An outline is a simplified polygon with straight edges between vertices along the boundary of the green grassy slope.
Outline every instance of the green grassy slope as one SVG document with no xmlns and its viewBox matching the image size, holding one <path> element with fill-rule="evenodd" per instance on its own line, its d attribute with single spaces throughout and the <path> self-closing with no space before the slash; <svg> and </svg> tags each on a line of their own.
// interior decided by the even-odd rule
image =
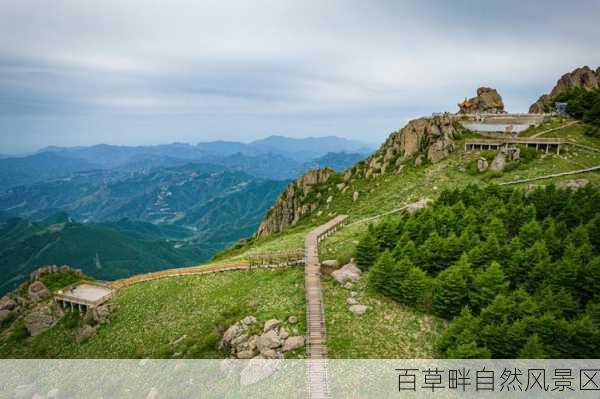
<svg viewBox="0 0 600 399">
<path fill-rule="evenodd" d="M 39 336 L 32 338 L 19 338 L 22 327 L 16 325 L 8 332 L 0 336 L 0 357 L 37 358 L 169 358 L 175 357 L 190 358 L 219 358 L 225 356 L 217 348 L 223 329 L 248 315 L 253 315 L 262 323 L 273 318 L 285 320 L 292 314 L 300 320 L 297 324 L 285 326 L 294 334 L 305 334 L 304 309 L 303 271 L 299 268 L 274 270 L 258 270 L 243 272 L 234 272 L 166 279 L 136 285 L 121 291 L 112 302 L 117 306 L 108 324 L 100 327 L 97 335 L 81 344 L 76 343 L 75 338 L 78 326 L 81 322 L 78 317 L 64 319 L 54 328 Z M 184 335 L 188 336 L 176 345 L 171 344 Z"/>
</svg>

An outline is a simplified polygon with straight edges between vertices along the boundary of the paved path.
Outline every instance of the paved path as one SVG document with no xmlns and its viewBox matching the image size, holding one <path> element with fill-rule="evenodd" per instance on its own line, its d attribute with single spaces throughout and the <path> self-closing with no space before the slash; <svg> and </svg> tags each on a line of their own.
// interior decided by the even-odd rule
<svg viewBox="0 0 600 399">
<path fill-rule="evenodd" d="M 554 128 L 540 132 L 528 137 L 534 138 L 538 137 L 544 134 L 554 131 L 560 130 L 575 124 L 580 122 L 578 121 L 574 121 L 564 125 Z"/>
<path fill-rule="evenodd" d="M 307 355 L 308 359 L 306 374 L 309 399 L 330 398 L 329 377 L 327 362 L 326 327 L 320 275 L 320 264 L 318 254 L 318 244 L 320 240 L 334 233 L 347 219 L 347 215 L 339 215 L 327 223 L 316 228 L 307 235 L 305 241 L 305 286 L 307 313 Z"/>
</svg>

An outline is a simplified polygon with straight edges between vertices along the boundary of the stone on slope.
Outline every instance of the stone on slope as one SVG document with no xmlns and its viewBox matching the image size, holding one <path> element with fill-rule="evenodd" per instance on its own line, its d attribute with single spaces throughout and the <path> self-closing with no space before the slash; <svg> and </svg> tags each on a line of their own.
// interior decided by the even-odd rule
<svg viewBox="0 0 600 399">
<path fill-rule="evenodd" d="M 288 352 L 303 347 L 305 343 L 305 339 L 304 336 L 292 336 L 288 338 L 287 338 L 284 343 L 282 348 L 282 352 Z"/>
<path fill-rule="evenodd" d="M 350 297 L 346 299 L 346 304 L 351 306 L 359 304 L 359 303 L 354 297 Z"/>
<path fill-rule="evenodd" d="M 28 289 L 28 293 L 30 298 L 33 302 L 38 302 L 50 298 L 51 294 L 45 285 L 40 281 L 35 281 L 29 285 Z"/>
<path fill-rule="evenodd" d="M 484 158 L 479 158 L 477 161 L 477 168 L 479 172 L 483 172 L 486 171 L 489 165 L 487 160 Z"/>
<path fill-rule="evenodd" d="M 503 171 L 506 165 L 506 156 L 502 151 L 498 151 L 496 155 L 489 168 L 490 171 L 498 173 Z"/>
<path fill-rule="evenodd" d="M 15 301 L 11 298 L 7 296 L 3 296 L 0 300 L 0 310 L 7 310 L 9 311 L 14 309 L 17 305 Z"/>
<path fill-rule="evenodd" d="M 281 323 L 279 320 L 275 319 L 269 319 L 271 320 L 267 320 L 264 325 L 263 332 L 267 332 L 278 328 L 281 324 Z"/>
<path fill-rule="evenodd" d="M 361 271 L 354 263 L 349 263 L 341 268 L 332 272 L 331 274 L 334 279 L 343 285 L 347 282 L 355 282 L 359 280 L 361 276 Z"/>
<path fill-rule="evenodd" d="M 357 304 L 358 305 L 354 305 L 350 306 L 349 310 L 355 315 L 359 316 L 365 314 L 368 309 L 369 308 L 365 305 Z"/>
</svg>

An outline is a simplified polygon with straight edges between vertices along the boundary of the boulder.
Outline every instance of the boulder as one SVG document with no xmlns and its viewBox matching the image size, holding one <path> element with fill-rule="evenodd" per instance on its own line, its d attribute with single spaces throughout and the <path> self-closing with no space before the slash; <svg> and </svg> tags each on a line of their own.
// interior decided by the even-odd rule
<svg viewBox="0 0 600 399">
<path fill-rule="evenodd" d="M 5 296 L 0 299 L 0 311 L 5 310 L 6 310 L 10 311 L 15 309 L 17 305 L 17 303 L 11 298 L 7 296 Z"/>
<path fill-rule="evenodd" d="M 506 165 L 506 155 L 501 151 L 499 151 L 496 155 L 489 168 L 492 172 L 498 173 L 503 171 Z"/>
<path fill-rule="evenodd" d="M 568 180 L 560 182 L 556 185 L 557 188 L 562 189 L 569 189 L 576 190 L 583 187 L 587 186 L 589 184 L 589 180 L 581 178 L 582 179 Z"/>
<path fill-rule="evenodd" d="M 352 283 L 353 282 L 348 281 L 344 284 L 343 283 L 343 288 L 344 288 L 348 290 L 354 289 L 352 288 L 354 287 Z"/>
<path fill-rule="evenodd" d="M 418 167 L 422 165 L 423 163 L 423 155 L 420 154 L 415 158 L 414 162 L 414 166 Z"/>
<path fill-rule="evenodd" d="M 54 326 L 58 320 L 64 316 L 64 314 L 60 308 L 54 305 L 40 305 L 35 308 L 24 317 L 24 323 L 26 328 L 31 336 L 36 336 L 48 330 Z"/>
<path fill-rule="evenodd" d="M 271 330 L 258 337 L 257 342 L 257 348 L 261 353 L 269 349 L 274 349 L 280 347 L 282 343 L 280 338 L 275 330 Z"/>
<path fill-rule="evenodd" d="M 364 305 L 358 304 L 357 305 L 353 305 L 349 307 L 349 310 L 355 315 L 359 316 L 365 314 L 368 309 L 368 307 Z"/>
<path fill-rule="evenodd" d="M 96 334 L 96 328 L 86 324 L 79 329 L 76 339 L 76 341 L 79 343 L 83 342 L 87 340 Z"/>
<path fill-rule="evenodd" d="M 489 165 L 487 160 L 484 158 L 479 158 L 477 161 L 477 168 L 479 172 L 483 172 L 486 171 Z"/>
<path fill-rule="evenodd" d="M 335 268 L 339 265 L 338 264 L 337 260 L 326 260 L 321 263 L 322 266 L 331 268 Z"/>
<path fill-rule="evenodd" d="M 257 322 L 257 321 L 256 317 L 249 315 L 251 316 L 247 316 L 241 320 L 241 324 L 242 323 L 247 326 L 249 326 Z"/>
<path fill-rule="evenodd" d="M 358 281 L 361 276 L 361 271 L 354 263 L 350 263 L 331 273 L 332 277 L 342 285 L 349 281 L 354 282 Z"/>
<path fill-rule="evenodd" d="M 251 359 L 256 355 L 256 351 L 248 349 L 249 350 L 244 350 L 237 353 L 236 355 L 238 359 Z"/>
<path fill-rule="evenodd" d="M 281 324 L 282 323 L 278 320 L 274 319 L 270 319 L 265 322 L 263 330 L 265 333 L 272 330 L 278 329 Z"/>
<path fill-rule="evenodd" d="M 283 355 L 279 352 L 276 351 L 272 349 L 269 349 L 262 352 L 261 353 L 262 357 L 265 359 L 283 359 Z"/>
<path fill-rule="evenodd" d="M 354 191 L 353 196 L 353 202 L 356 202 L 357 201 L 359 197 L 359 193 L 356 191 Z"/>
<path fill-rule="evenodd" d="M 51 297 L 51 293 L 44 284 L 40 281 L 35 281 L 29 285 L 28 289 L 28 293 L 30 298 L 33 302 L 37 302 L 45 300 Z"/>
<path fill-rule="evenodd" d="M 410 214 L 412 214 L 421 209 L 425 208 L 428 204 L 432 202 L 432 200 L 428 198 L 422 198 L 417 201 L 406 205 L 406 211 Z"/>
<path fill-rule="evenodd" d="M 359 303 L 354 297 L 350 297 L 346 299 L 346 301 L 347 305 L 351 305 L 350 306 L 359 304 Z"/>
<path fill-rule="evenodd" d="M 91 310 L 92 312 L 92 317 L 94 322 L 98 324 L 104 324 L 108 322 L 108 319 L 110 315 L 112 308 L 110 304 L 105 304 L 100 306 L 99 306 Z"/>
<path fill-rule="evenodd" d="M 283 340 L 287 339 L 289 337 L 289 333 L 285 327 L 281 327 L 279 330 L 279 337 Z"/>
<path fill-rule="evenodd" d="M 292 324 L 296 324 L 298 322 L 298 318 L 296 316 L 292 315 L 288 317 L 288 323 Z"/>
<path fill-rule="evenodd" d="M 287 338 L 284 343 L 282 348 L 282 352 L 288 352 L 303 347 L 305 343 L 305 339 L 304 336 L 294 336 Z"/>
<path fill-rule="evenodd" d="M 13 312 L 10 310 L 3 309 L 5 310 L 0 310 L 0 325 L 6 320 L 7 320 L 13 316 Z"/>
<path fill-rule="evenodd" d="M 497 113 L 504 113 L 504 105 L 501 97 L 495 89 L 487 87 L 481 87 L 477 89 L 477 96 L 469 99 L 466 99 L 462 102 L 458 104 L 459 108 L 459 114 L 489 113 L 499 114 Z"/>
</svg>

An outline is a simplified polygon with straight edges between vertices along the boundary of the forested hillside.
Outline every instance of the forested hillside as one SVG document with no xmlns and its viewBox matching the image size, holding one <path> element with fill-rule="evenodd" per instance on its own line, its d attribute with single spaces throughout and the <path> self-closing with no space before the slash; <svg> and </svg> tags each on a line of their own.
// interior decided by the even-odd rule
<svg viewBox="0 0 600 399">
<path fill-rule="evenodd" d="M 446 357 L 455 358 L 594 358 L 600 355 L 600 189 L 589 186 L 578 190 L 558 190 L 552 185 L 526 193 L 522 190 L 502 188 L 494 185 L 483 188 L 472 185 L 462 189 L 443 191 L 432 206 L 410 215 L 371 226 L 356 248 L 356 259 L 361 268 L 369 270 L 369 286 L 401 303 L 451 320 L 449 327 L 438 342 L 439 348 Z"/>
</svg>

